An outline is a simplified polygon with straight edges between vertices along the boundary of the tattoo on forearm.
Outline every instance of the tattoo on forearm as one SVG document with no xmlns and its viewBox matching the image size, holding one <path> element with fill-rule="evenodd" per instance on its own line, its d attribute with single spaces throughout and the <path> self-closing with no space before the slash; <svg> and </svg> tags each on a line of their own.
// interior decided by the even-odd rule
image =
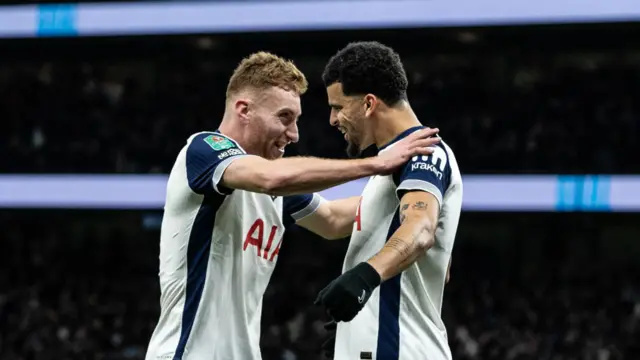
<svg viewBox="0 0 640 360">
<path fill-rule="evenodd" d="M 424 253 L 418 250 L 420 248 L 419 243 L 419 237 L 424 235 L 422 231 L 418 234 L 414 234 L 410 240 L 397 237 L 391 237 L 386 243 L 384 248 L 390 251 L 396 252 L 399 256 L 400 261 L 397 265 L 396 271 L 401 272 L 409 266 Z"/>
<path fill-rule="evenodd" d="M 402 239 L 395 237 L 391 237 L 384 246 L 398 253 L 400 256 L 399 270 L 401 270 L 413 261 L 415 256 L 415 252 L 413 248 L 413 244 L 408 243 Z"/>
<path fill-rule="evenodd" d="M 409 207 L 409 205 L 407 204 L 403 204 L 400 211 L 400 223 L 403 223 L 406 218 L 406 214 L 404 213 Z"/>
<path fill-rule="evenodd" d="M 419 201 L 412 205 L 412 209 L 415 210 L 419 210 L 423 211 L 427 209 L 427 205 L 426 203 L 422 201 Z"/>
</svg>

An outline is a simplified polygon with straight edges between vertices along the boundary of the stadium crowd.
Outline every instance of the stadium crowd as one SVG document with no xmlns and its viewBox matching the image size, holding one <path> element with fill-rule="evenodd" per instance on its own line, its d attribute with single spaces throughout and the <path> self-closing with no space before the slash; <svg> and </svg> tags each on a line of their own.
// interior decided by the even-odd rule
<svg viewBox="0 0 640 360">
<path fill-rule="evenodd" d="M 456 152 L 461 167 L 465 173 L 631 173 L 640 171 L 640 163 L 630 154 L 640 153 L 638 117 L 640 113 L 640 66 L 637 61 L 614 54 L 554 54 L 536 58 L 532 56 L 519 57 L 497 54 L 468 56 L 464 54 L 438 55 L 411 53 L 404 57 L 410 81 L 410 101 L 424 124 L 440 127 L 442 136 Z M 216 129 L 223 111 L 227 78 L 239 59 L 225 58 L 177 63 L 146 58 L 142 60 L 30 62 L 8 63 L 0 68 L 0 117 L 4 120 L 0 137 L 0 172 L 127 173 L 166 173 L 189 135 L 199 131 Z M 310 90 L 303 98 L 303 115 L 299 124 L 302 141 L 289 149 L 289 153 L 329 157 L 344 157 L 344 140 L 328 123 L 329 110 L 320 78 L 324 57 L 295 60 L 310 80 Z"/>
<path fill-rule="evenodd" d="M 607 246 L 616 240 L 611 234 L 594 232 L 593 226 L 567 228 L 571 214 L 506 215 L 468 215 L 462 226 L 454 254 L 451 282 L 447 286 L 443 311 L 455 360 L 611 360 L 640 358 L 640 269 L 636 261 L 640 248 L 636 245 L 625 249 L 588 252 L 584 250 Z M 119 360 L 143 358 L 158 312 L 157 257 L 158 232 L 142 228 L 139 213 L 88 213 L 40 211 L 36 212 L 0 213 L 0 222 L 5 230 L 0 258 L 0 358 L 8 360 L 91 359 Z M 266 294 L 263 311 L 262 347 L 265 360 L 320 360 L 319 348 L 326 335 L 321 310 L 311 305 L 317 292 L 340 272 L 346 241 L 327 243 L 302 229 L 293 229 L 286 237 L 275 273 Z M 581 223 L 608 223 L 601 215 L 585 215 Z M 626 221 L 631 227 L 625 240 L 632 239 L 637 227 L 630 218 Z M 518 243 L 511 240 L 518 234 Z"/>
</svg>

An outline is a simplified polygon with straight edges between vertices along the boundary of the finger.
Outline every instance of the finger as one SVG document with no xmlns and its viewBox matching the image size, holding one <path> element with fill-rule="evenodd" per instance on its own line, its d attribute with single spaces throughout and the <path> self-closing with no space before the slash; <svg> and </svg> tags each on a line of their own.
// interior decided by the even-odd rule
<svg viewBox="0 0 640 360">
<path fill-rule="evenodd" d="M 412 156 L 421 155 L 429 155 L 433 154 L 434 150 L 434 148 L 432 147 L 418 147 L 413 149 L 412 150 Z"/>
<path fill-rule="evenodd" d="M 442 139 L 435 137 L 431 138 L 428 138 L 416 140 L 412 142 L 408 145 L 409 150 L 412 150 L 416 148 L 421 148 L 432 147 L 442 141 L 440 140 Z"/>
<path fill-rule="evenodd" d="M 436 136 L 437 137 L 432 137 L 424 139 L 419 140 L 418 142 L 426 144 L 429 144 L 425 146 L 429 146 L 437 144 L 441 142 L 442 140 L 441 138 Z"/>
<path fill-rule="evenodd" d="M 434 136 L 439 133 L 439 129 L 437 128 L 425 128 L 418 131 L 416 131 L 412 134 L 414 138 L 422 138 Z"/>
<path fill-rule="evenodd" d="M 439 138 L 426 138 L 428 139 L 423 139 L 417 140 L 411 144 L 411 147 L 430 147 L 440 142 L 442 140 Z"/>
<path fill-rule="evenodd" d="M 430 134 L 428 135 L 434 136 L 438 134 L 439 132 L 439 128 L 426 128 L 425 131 L 425 133 Z"/>
</svg>

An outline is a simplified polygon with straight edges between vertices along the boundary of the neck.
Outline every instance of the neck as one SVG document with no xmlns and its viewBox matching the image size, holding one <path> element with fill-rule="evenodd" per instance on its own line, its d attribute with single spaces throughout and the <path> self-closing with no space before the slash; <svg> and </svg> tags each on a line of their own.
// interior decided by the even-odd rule
<svg viewBox="0 0 640 360">
<path fill-rule="evenodd" d="M 226 111 L 222 121 L 219 127 L 219 131 L 224 135 L 229 137 L 236 141 L 246 152 L 250 154 L 254 154 L 254 149 L 251 148 L 251 144 L 250 139 L 245 127 L 233 115 Z"/>
<path fill-rule="evenodd" d="M 379 149 L 393 140 L 400 134 L 406 130 L 413 127 L 422 125 L 408 103 L 404 102 L 402 104 L 392 108 L 390 107 L 383 110 L 373 121 L 373 134 L 374 142 Z"/>
</svg>

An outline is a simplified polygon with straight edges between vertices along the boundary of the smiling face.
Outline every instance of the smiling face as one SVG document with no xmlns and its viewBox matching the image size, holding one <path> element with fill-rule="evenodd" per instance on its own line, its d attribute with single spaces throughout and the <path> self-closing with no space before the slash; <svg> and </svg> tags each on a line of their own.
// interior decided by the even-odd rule
<svg viewBox="0 0 640 360">
<path fill-rule="evenodd" d="M 258 91 L 255 96 L 248 99 L 246 105 L 246 111 L 244 115 L 248 121 L 250 136 L 247 147 L 251 152 L 268 159 L 276 159 L 282 157 L 288 144 L 297 142 L 299 137 L 297 121 L 301 113 L 300 97 L 297 93 L 274 86 L 265 90 Z"/>
<path fill-rule="evenodd" d="M 347 152 L 351 155 L 357 155 L 375 142 L 374 130 L 387 109 L 402 103 L 407 100 L 407 94 L 408 80 L 399 56 L 393 49 L 379 42 L 351 42 L 328 60 L 322 75 L 322 79 L 327 89 L 328 100 L 332 110 L 331 114 L 330 123 L 344 133 L 349 144 Z"/>
<path fill-rule="evenodd" d="M 244 149 L 249 153 L 269 159 L 276 159 L 282 157 L 287 145 L 298 141 L 298 134 L 297 121 L 301 113 L 300 97 L 306 92 L 308 84 L 304 74 L 290 61 L 267 52 L 257 52 L 242 60 L 231 76 L 227 89 L 227 106 L 232 107 L 241 129 L 238 137 Z"/>
<path fill-rule="evenodd" d="M 351 157 L 359 156 L 363 150 L 373 143 L 373 140 L 367 125 L 366 99 L 361 96 L 346 96 L 343 91 L 342 84 L 335 83 L 327 87 L 328 103 L 331 108 L 330 123 L 332 126 L 337 127 L 340 132 L 344 134 L 344 137 L 348 144 L 347 149 L 347 154 Z"/>
</svg>

